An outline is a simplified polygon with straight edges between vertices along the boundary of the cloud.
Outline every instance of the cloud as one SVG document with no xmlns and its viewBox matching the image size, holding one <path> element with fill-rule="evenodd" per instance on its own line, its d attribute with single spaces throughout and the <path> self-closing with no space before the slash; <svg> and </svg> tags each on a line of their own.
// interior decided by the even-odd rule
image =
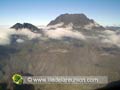
<svg viewBox="0 0 120 90">
<path fill-rule="evenodd" d="M 29 31 L 31 30 L 26 29 L 23 29 L 15 31 L 14 35 L 15 34 L 18 35 L 22 35 L 27 36 L 27 37 L 30 41 L 32 39 L 41 37 L 41 36 L 40 32 L 39 34 Z"/>
<path fill-rule="evenodd" d="M 46 36 L 49 38 L 54 39 L 58 39 L 59 40 L 65 38 L 63 37 L 68 37 L 78 39 L 85 40 L 85 36 L 80 32 L 74 30 L 73 31 L 71 27 L 66 27 L 68 28 L 55 28 L 54 30 L 50 29 L 48 30 L 44 30 L 45 37 Z"/>
<path fill-rule="evenodd" d="M 21 43 L 25 42 L 24 41 L 23 39 L 17 39 L 16 42 Z"/>
<path fill-rule="evenodd" d="M 90 30 L 94 27 L 100 27 L 100 25 L 95 22 L 94 23 L 90 23 L 86 25 L 84 25 L 84 29 Z"/>
<path fill-rule="evenodd" d="M 11 43 L 11 35 L 15 34 L 18 35 L 22 35 L 26 36 L 29 40 L 33 40 L 32 39 L 41 37 L 41 34 L 34 33 L 27 29 L 24 29 L 16 31 L 17 30 L 6 28 L 0 28 L 0 45 L 7 45 Z M 21 42 L 19 39 L 18 42 Z"/>
<path fill-rule="evenodd" d="M 14 30 L 10 30 L 6 28 L 0 28 L 0 45 L 5 45 L 10 44 L 10 36 L 16 31 Z"/>
<path fill-rule="evenodd" d="M 50 30 L 48 29 L 52 29 L 55 28 L 53 29 L 58 28 L 64 25 L 64 23 L 62 22 L 54 25 L 50 25 L 44 28 L 45 29 Z"/>
<path fill-rule="evenodd" d="M 103 38 L 105 39 L 102 39 L 102 40 L 103 43 L 107 43 L 115 45 L 120 47 L 120 34 L 116 34 L 118 33 L 116 31 L 106 30 L 102 33 L 104 34 Z"/>
<path fill-rule="evenodd" d="M 85 35 L 81 32 L 76 30 L 73 30 L 72 25 L 72 24 L 69 25 L 63 28 L 58 26 L 63 25 L 61 24 L 58 25 L 50 26 L 51 27 L 47 26 L 49 27 L 44 27 L 42 31 L 43 31 L 43 37 L 42 36 L 42 34 L 38 33 L 31 32 L 30 30 L 26 29 L 17 30 L 17 31 L 13 29 L 4 28 L 0 28 L 0 45 L 7 45 L 11 43 L 11 35 L 15 34 L 16 35 L 20 35 L 25 36 L 29 39 L 27 40 L 31 40 L 35 38 L 41 39 L 42 38 L 45 40 L 50 39 L 62 40 L 65 36 L 66 37 L 82 40 L 86 40 L 89 41 L 91 40 L 96 41 L 94 40 L 99 40 L 103 43 L 106 43 L 110 45 L 115 45 L 119 47 L 120 47 L 120 31 L 118 31 L 106 30 L 98 32 L 94 37 L 93 35 L 89 33 L 90 34 Z M 25 41 L 22 39 L 17 39 L 16 41 L 19 43 L 23 43 Z"/>
</svg>

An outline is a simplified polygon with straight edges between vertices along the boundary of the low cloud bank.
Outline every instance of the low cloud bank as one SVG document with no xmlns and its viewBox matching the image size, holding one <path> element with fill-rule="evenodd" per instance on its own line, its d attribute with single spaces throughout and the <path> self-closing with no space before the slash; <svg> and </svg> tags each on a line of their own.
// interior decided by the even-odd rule
<svg viewBox="0 0 120 90">
<path fill-rule="evenodd" d="M 0 28 L 0 45 L 5 45 L 10 44 L 10 36 L 16 31 L 14 30 L 10 30 L 6 28 Z"/>
<path fill-rule="evenodd" d="M 65 37 L 74 38 L 74 39 L 83 40 L 90 40 L 88 41 L 93 40 L 91 41 L 96 40 L 100 41 L 101 45 L 102 43 L 106 43 L 110 45 L 115 45 L 119 47 L 120 47 L 120 33 L 119 29 L 118 31 L 106 30 L 98 32 L 96 30 L 95 33 L 93 32 L 95 35 L 94 37 L 91 33 L 89 35 L 89 33 L 85 35 L 86 34 L 82 33 L 82 31 L 73 30 L 72 25 L 72 24 L 69 25 L 63 28 L 64 27 L 60 27 L 62 24 L 63 26 L 63 23 L 59 23 L 61 24 L 45 27 L 43 27 L 42 34 L 40 33 L 36 33 L 29 31 L 31 30 L 25 29 L 18 30 L 5 28 L 0 28 L 0 45 L 7 45 L 11 43 L 11 35 L 20 35 L 24 36 L 23 35 L 27 37 L 30 40 L 37 38 L 42 39 L 42 37 L 48 38 L 46 40 L 50 38 L 51 39 L 61 40 L 62 39 Z M 25 41 L 20 38 L 17 40 L 16 41 L 16 42 L 21 43 L 22 43 Z"/>
<path fill-rule="evenodd" d="M 63 27 L 60 27 L 64 25 L 65 24 L 61 22 L 61 23 L 54 25 L 49 26 L 44 28 L 43 33 L 44 31 L 44 35 L 48 37 L 48 38 L 60 40 L 64 38 L 65 37 L 73 38 L 78 39 L 85 40 L 86 39 L 84 35 L 80 32 L 76 31 L 78 30 L 73 30 L 73 25 L 71 24 L 67 25 Z"/>
<path fill-rule="evenodd" d="M 44 32 L 45 36 L 47 36 L 49 38 L 54 39 L 58 39 L 59 40 L 65 37 L 69 37 L 72 38 L 85 40 L 85 36 L 80 32 L 76 31 L 74 31 L 68 27 L 69 28 L 57 28 L 53 30 L 52 29 L 50 30 L 45 30 Z"/>
<path fill-rule="evenodd" d="M 39 34 L 29 31 L 31 30 L 25 29 L 20 29 L 22 30 L 15 31 L 15 33 L 13 34 L 19 35 L 23 35 L 27 36 L 29 40 L 36 38 L 38 38 L 42 35 L 39 33 Z"/>
<path fill-rule="evenodd" d="M 115 45 L 119 47 L 120 47 L 120 33 L 119 35 L 117 31 L 106 30 L 102 33 L 104 34 L 103 38 L 105 39 L 102 39 L 102 40 L 103 43 L 107 43 Z M 119 30 L 119 32 L 120 32 L 120 31 Z"/>
<path fill-rule="evenodd" d="M 24 29 L 16 31 L 17 30 L 6 28 L 0 28 L 0 45 L 7 45 L 11 43 L 11 35 L 22 35 L 26 36 L 29 40 L 36 38 L 38 38 L 42 35 L 40 34 L 34 33 L 27 29 Z M 17 40 L 19 42 L 23 42 L 21 40 Z"/>
</svg>

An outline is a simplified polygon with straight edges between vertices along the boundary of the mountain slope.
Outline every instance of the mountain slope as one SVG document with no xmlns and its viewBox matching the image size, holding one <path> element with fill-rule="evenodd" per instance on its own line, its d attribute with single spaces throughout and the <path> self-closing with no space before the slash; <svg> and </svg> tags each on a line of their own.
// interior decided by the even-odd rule
<svg viewBox="0 0 120 90">
<path fill-rule="evenodd" d="M 49 23 L 48 26 L 55 25 L 61 23 L 63 23 L 62 27 L 63 25 L 63 27 L 67 25 L 72 25 L 74 27 L 83 28 L 81 29 L 86 29 L 86 27 L 90 28 L 88 27 L 95 29 L 105 29 L 103 27 L 96 23 L 93 19 L 89 19 L 86 15 L 82 14 L 63 14 L 59 16 L 54 20 Z"/>
<path fill-rule="evenodd" d="M 29 23 L 25 23 L 21 24 L 19 23 L 17 23 L 10 28 L 18 30 L 23 29 L 28 29 L 32 31 L 32 32 L 40 30 L 40 29 L 33 25 Z"/>
</svg>

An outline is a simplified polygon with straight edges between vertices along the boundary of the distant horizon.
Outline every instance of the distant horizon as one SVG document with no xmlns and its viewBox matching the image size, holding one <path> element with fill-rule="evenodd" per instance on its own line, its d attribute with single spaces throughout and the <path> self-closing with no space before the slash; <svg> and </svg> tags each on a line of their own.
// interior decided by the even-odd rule
<svg viewBox="0 0 120 90">
<path fill-rule="evenodd" d="M 54 20 L 54 19 L 56 19 L 59 15 L 54 18 L 55 18 L 47 22 L 47 23 L 44 23 L 44 24 L 36 24 L 31 22 L 24 21 L 22 22 L 20 21 L 20 22 L 16 22 L 12 24 L 6 25 L 5 24 L 2 25 L 1 23 L 0 26 L 10 26 L 16 24 L 16 23 L 30 23 L 37 26 L 47 26 L 47 24 L 49 24 L 50 23 L 50 21 Z M 116 26 L 116 27 L 120 27 L 120 24 L 104 25 L 104 24 L 99 23 L 97 21 L 92 18 L 89 18 L 85 13 L 67 13 L 67 14 L 85 14 L 89 19 L 92 19 L 97 22 L 97 23 L 103 26 L 106 27 L 106 26 Z M 66 13 L 62 13 L 62 14 L 66 14 Z M 61 14 L 60 15 L 61 15 Z"/>
<path fill-rule="evenodd" d="M 55 19 L 55 18 L 61 14 L 70 13 L 70 14 L 74 14 L 79 13 L 77 14 L 83 13 L 89 18 L 94 20 L 99 24 L 103 26 L 120 26 L 120 19 L 119 21 L 120 15 L 120 0 L 103 0 L 105 1 L 99 0 L 70 0 L 72 1 L 66 0 L 43 0 L 45 1 L 37 0 L 0 0 L 0 21 L 1 19 L 0 25 L 12 25 L 18 22 L 18 23 L 22 23 L 26 22 L 31 23 L 35 25 L 47 25 L 50 21 Z"/>
<path fill-rule="evenodd" d="M 54 20 L 59 16 L 63 14 L 84 14 L 90 19 L 92 19 L 100 25 L 105 27 L 110 26 L 120 27 L 120 24 L 107 25 L 102 24 L 97 22 L 97 21 L 92 18 L 90 18 L 84 13 L 63 13 L 55 17 L 51 20 L 46 23 L 42 24 L 37 24 L 27 21 L 25 21 L 21 22 L 23 21 L 12 23 L 14 24 L 5 24 L 7 25 L 3 24 L 4 25 L 0 24 L 0 28 L 2 25 L 3 27 L 6 26 L 12 27 L 11 26 L 16 24 L 17 23 L 21 23 L 21 24 L 25 23 L 29 23 L 37 26 L 46 26 L 53 20 Z"/>
<path fill-rule="evenodd" d="M 6 26 L 11 26 L 17 23 L 21 23 L 21 24 L 25 23 L 29 23 L 37 26 L 47 26 L 50 22 L 50 21 L 45 24 L 46 23 L 42 24 L 37 24 L 30 22 L 25 21 L 21 22 L 16 22 L 12 24 L 5 24 L 7 25 L 3 24 L 4 25 L 0 24 L 0 28 L 2 25 L 3 27 Z M 99 23 L 95 20 L 95 22 L 96 22 L 101 25 L 105 27 L 110 26 L 120 27 L 120 24 L 116 25 L 115 24 L 111 25 L 103 25 Z M 82 13 L 74 13 L 77 14 L 84 14 Z M 70 14 L 74 14 L 72 13 L 67 13 Z M 55 18 L 51 20 L 51 21 L 55 19 L 56 17 Z M 93 19 L 91 18 L 87 17 L 90 19 Z M 66 14 L 65 12 L 64 14 Z M 61 14 L 60 13 L 60 15 L 61 15 Z M 85 13 L 85 15 L 86 15 L 86 14 Z"/>
<path fill-rule="evenodd" d="M 42 24 L 37 24 L 30 22 L 24 21 L 26 22 L 16 22 L 12 24 L 5 24 L 7 25 L 3 24 L 4 25 L 0 24 L 0 28 L 1 26 L 4 27 L 6 26 L 11 27 L 13 25 L 15 25 L 17 23 L 21 23 L 21 24 L 25 23 L 29 23 L 34 25 L 37 26 L 47 26 L 50 22 L 49 20 L 49 22 L 45 24 L 46 23 Z M 104 27 L 105 27 L 109 26 L 107 27 L 111 26 L 116 27 L 120 27 L 120 24 L 116 25 L 117 24 L 109 25 L 103 25 L 97 22 L 98 24 Z M 90 17 L 90 19 L 91 19 L 91 18 Z M 52 20 L 51 19 L 51 21 L 52 21 Z M 95 19 L 95 21 L 96 21 L 96 20 Z"/>
</svg>

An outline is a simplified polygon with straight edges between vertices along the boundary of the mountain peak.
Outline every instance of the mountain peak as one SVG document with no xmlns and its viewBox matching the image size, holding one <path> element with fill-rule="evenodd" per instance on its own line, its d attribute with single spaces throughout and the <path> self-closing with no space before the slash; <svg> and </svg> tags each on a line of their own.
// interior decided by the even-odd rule
<svg viewBox="0 0 120 90">
<path fill-rule="evenodd" d="M 54 20 L 52 21 L 47 25 L 52 25 L 57 24 L 62 22 L 66 25 L 70 24 L 68 23 L 72 23 L 77 26 L 79 25 L 79 24 L 83 26 L 84 25 L 89 24 L 89 22 L 93 22 L 93 20 L 87 18 L 87 16 L 83 14 L 63 14 L 59 16 Z"/>
<path fill-rule="evenodd" d="M 102 28 L 103 30 L 103 27 L 96 23 L 93 19 L 89 19 L 86 15 L 82 13 L 80 14 L 71 14 L 65 13 L 67 14 L 62 14 L 59 16 L 54 20 L 49 23 L 48 26 L 55 25 L 60 23 L 64 23 L 63 26 L 64 26 L 68 25 L 72 23 L 73 26 L 75 27 L 79 27 L 83 28 L 87 26 L 87 27 L 91 25 L 92 25 L 93 28 Z"/>
<path fill-rule="evenodd" d="M 37 27 L 29 23 L 25 23 L 21 24 L 22 23 L 17 23 L 10 28 L 12 28 L 17 30 L 22 29 L 30 29 L 32 31 L 39 30 Z"/>
<path fill-rule="evenodd" d="M 24 28 L 22 27 L 24 26 L 20 23 L 17 23 L 10 28 L 12 28 L 16 29 L 16 30 Z"/>
</svg>

